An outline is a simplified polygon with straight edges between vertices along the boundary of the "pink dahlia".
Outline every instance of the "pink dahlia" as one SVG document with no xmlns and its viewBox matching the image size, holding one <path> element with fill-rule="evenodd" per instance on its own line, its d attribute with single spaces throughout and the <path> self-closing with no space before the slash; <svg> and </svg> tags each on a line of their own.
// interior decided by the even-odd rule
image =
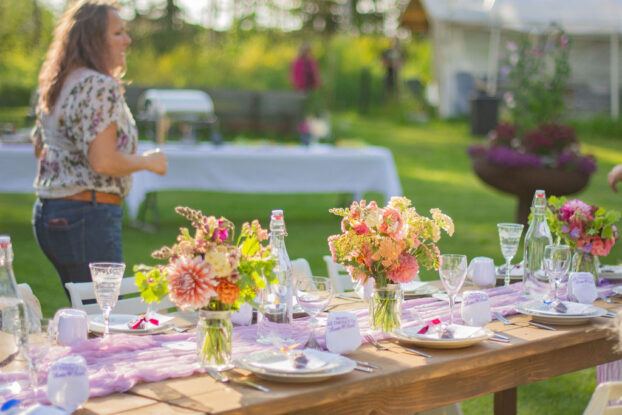
<svg viewBox="0 0 622 415">
<path fill-rule="evenodd" d="M 183 256 L 178 258 L 168 266 L 169 298 L 176 304 L 181 307 L 198 308 L 206 306 L 209 302 L 211 298 L 217 294 L 215 290 L 217 282 L 213 277 L 209 264 L 203 261 L 202 257 L 198 256 L 193 258 Z"/>
<path fill-rule="evenodd" d="M 561 219 L 567 222 L 570 222 L 570 218 L 574 215 L 576 211 L 580 211 L 579 215 L 588 219 L 591 220 L 593 219 L 592 213 L 592 209 L 589 205 L 582 201 L 578 199 L 568 200 L 562 207 L 561 210 Z"/>
<path fill-rule="evenodd" d="M 418 271 L 419 265 L 416 259 L 410 254 L 403 253 L 399 255 L 398 260 L 388 269 L 387 277 L 396 283 L 405 283 L 410 281 L 414 279 Z"/>
</svg>

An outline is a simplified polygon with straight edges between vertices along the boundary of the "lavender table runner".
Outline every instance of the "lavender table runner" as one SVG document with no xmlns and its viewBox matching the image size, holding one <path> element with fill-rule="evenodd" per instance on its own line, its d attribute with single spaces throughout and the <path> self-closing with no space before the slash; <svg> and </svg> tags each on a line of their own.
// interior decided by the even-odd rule
<svg viewBox="0 0 622 415">
<path fill-rule="evenodd" d="M 50 363 L 64 356 L 72 354 L 80 354 L 86 359 L 88 367 L 91 397 L 104 396 L 112 393 L 127 391 L 139 382 L 153 382 L 171 378 L 184 377 L 200 371 L 196 358 L 195 345 L 195 335 L 191 333 L 142 336 L 122 334 L 111 335 L 109 339 L 98 338 L 89 340 L 76 347 L 54 346 L 40 347 L 33 351 L 34 358 L 38 361 L 38 374 L 40 385 L 45 385 Z M 402 327 L 409 327 L 438 318 L 446 322 L 449 317 L 449 303 L 432 298 L 427 297 L 403 302 Z M 505 315 L 515 314 L 514 305 L 523 300 L 521 294 L 522 284 L 518 283 L 507 287 L 498 287 L 487 290 L 492 310 Z M 233 348 L 234 357 L 257 351 L 268 350 L 274 346 L 256 343 L 256 325 L 234 327 Z M 46 403 L 45 386 L 40 387 L 37 393 L 31 390 L 22 391 L 16 394 L 1 388 L 3 384 L 18 379 L 26 379 L 26 372 L 2 372 L 0 376 L 0 403 L 15 397 L 29 404 L 35 401 Z M 308 318 L 295 320 L 297 341 L 304 343 L 309 333 Z M 362 334 L 369 329 L 367 307 L 348 310 L 357 315 Z M 323 346 L 325 318 L 320 320 L 318 331 L 318 340 Z M 606 295 L 611 293 L 612 285 L 605 284 L 599 287 L 599 291 Z M 381 333 L 376 335 L 376 339 L 388 338 L 389 334 Z M 459 319 L 460 307 L 455 307 L 455 314 Z"/>
</svg>

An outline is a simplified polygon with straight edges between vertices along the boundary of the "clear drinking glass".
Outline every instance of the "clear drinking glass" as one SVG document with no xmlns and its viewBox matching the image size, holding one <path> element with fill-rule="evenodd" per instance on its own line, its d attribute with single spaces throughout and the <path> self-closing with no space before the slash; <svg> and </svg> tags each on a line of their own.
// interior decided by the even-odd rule
<svg viewBox="0 0 622 415">
<path fill-rule="evenodd" d="M 565 275 L 567 275 L 569 270 L 572 256 L 570 248 L 568 245 L 545 245 L 543 260 L 545 270 L 548 275 L 550 283 L 554 286 L 554 295 L 553 300 L 554 302 L 558 300 L 558 290 L 560 283 Z"/>
<path fill-rule="evenodd" d="M 315 335 L 315 328 L 317 324 L 316 316 L 327 307 L 331 300 L 333 293 L 333 288 L 330 278 L 326 277 L 313 276 L 298 279 L 296 283 L 296 298 L 298 303 L 307 314 L 311 317 L 310 321 L 311 331 L 309 338 L 305 346 L 306 348 L 321 349 L 320 345 L 317 342 Z"/>
<path fill-rule="evenodd" d="M 101 263 L 90 263 L 89 266 L 94 286 L 96 300 L 102 311 L 104 322 L 104 337 L 109 336 L 109 321 L 111 312 L 118 300 L 121 282 L 124 274 L 125 267 L 125 263 L 119 263 L 103 262 Z"/>
<path fill-rule="evenodd" d="M 450 314 L 450 324 L 453 324 L 453 318 L 455 301 L 455 297 L 461 288 L 465 280 L 467 269 L 467 259 L 466 255 L 452 254 L 445 254 L 440 257 L 439 275 L 442 283 L 449 296 Z"/>
<path fill-rule="evenodd" d="M 510 284 L 511 261 L 517 252 L 524 225 L 523 224 L 509 223 L 497 223 L 502 254 L 506 261 L 506 273 L 504 281 L 504 286 L 509 286 Z"/>
</svg>

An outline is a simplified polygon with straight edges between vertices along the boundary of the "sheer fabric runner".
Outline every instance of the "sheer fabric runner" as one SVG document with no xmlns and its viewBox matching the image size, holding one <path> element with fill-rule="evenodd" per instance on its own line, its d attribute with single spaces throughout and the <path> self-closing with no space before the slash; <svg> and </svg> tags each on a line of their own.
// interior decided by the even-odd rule
<svg viewBox="0 0 622 415">
<path fill-rule="evenodd" d="M 75 347 L 55 346 L 42 347 L 34 350 L 34 358 L 38 360 L 40 388 L 36 397 L 31 389 L 14 394 L 2 388 L 2 384 L 18 379 L 27 379 L 27 372 L 0 372 L 0 403 L 12 398 L 20 399 L 26 403 L 38 402 L 47 403 L 45 395 L 45 384 L 50 363 L 64 356 L 72 354 L 80 354 L 86 359 L 88 366 L 91 397 L 104 396 L 112 393 L 127 391 L 139 382 L 153 382 L 170 378 L 185 377 L 200 371 L 196 358 L 195 337 L 193 333 L 179 333 L 145 336 L 118 334 L 111 335 L 109 340 L 98 338 L 90 339 Z M 402 323 L 403 327 L 413 326 L 439 318 L 443 321 L 447 321 L 449 317 L 449 308 L 447 303 L 430 297 L 404 301 Z M 507 287 L 498 287 L 485 290 L 488 294 L 492 310 L 505 315 L 515 314 L 514 305 L 522 300 L 521 296 L 522 284 L 517 283 Z M 256 342 L 256 325 L 234 327 L 233 356 L 245 355 L 252 352 L 273 349 L 272 345 L 263 345 Z M 309 334 L 308 317 L 295 320 L 299 344 L 303 344 Z M 366 307 L 348 310 L 357 315 L 359 326 L 362 332 L 368 331 L 368 311 Z M 320 318 L 318 330 L 318 342 L 324 346 L 324 326 L 327 318 Z M 599 291 L 604 294 L 609 294 L 612 288 L 610 284 L 599 286 Z M 377 340 L 388 338 L 389 334 L 381 333 L 375 336 Z M 459 318 L 459 306 L 455 312 Z"/>
</svg>

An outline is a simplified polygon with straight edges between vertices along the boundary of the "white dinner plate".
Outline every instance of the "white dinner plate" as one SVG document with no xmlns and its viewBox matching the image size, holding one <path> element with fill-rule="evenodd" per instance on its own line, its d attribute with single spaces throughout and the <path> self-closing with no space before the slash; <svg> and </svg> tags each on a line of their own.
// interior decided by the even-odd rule
<svg viewBox="0 0 622 415">
<path fill-rule="evenodd" d="M 565 314 L 548 311 L 539 310 L 538 308 L 542 301 L 530 301 L 516 305 L 515 308 L 516 311 L 523 314 L 532 316 L 534 321 L 546 324 L 567 325 L 577 325 L 587 323 L 591 318 L 598 317 L 605 315 L 608 311 L 603 308 L 591 305 L 586 309 L 584 313 L 579 315 L 575 314 Z M 569 302 L 563 302 L 567 306 L 572 306 L 573 303 Z"/>
<path fill-rule="evenodd" d="M 617 280 L 622 279 L 622 266 L 614 265 L 604 265 L 599 267 L 599 278 L 603 278 L 611 280 Z"/>
<path fill-rule="evenodd" d="M 523 274 L 523 266 L 522 262 L 517 264 L 512 264 L 510 271 L 510 280 L 522 280 Z M 505 265 L 501 265 L 496 267 L 495 268 L 496 280 L 503 280 L 505 277 Z"/>
<path fill-rule="evenodd" d="M 440 290 L 439 288 L 427 282 L 419 281 L 412 281 L 412 282 L 400 284 L 403 292 L 404 298 L 413 298 L 425 296 L 429 296 Z"/>
<path fill-rule="evenodd" d="M 152 334 L 164 331 L 170 328 L 173 322 L 174 317 L 159 314 L 155 314 L 152 316 L 160 322 L 158 326 L 149 325 L 149 327 L 142 329 L 131 329 L 127 324 L 137 318 L 137 315 L 123 314 L 111 314 L 109 327 L 111 333 L 149 334 Z M 104 333 L 104 322 L 102 314 L 89 314 L 88 316 L 89 330 L 96 333 Z"/>
<path fill-rule="evenodd" d="M 448 349 L 453 349 L 464 348 L 486 340 L 492 337 L 494 334 L 491 330 L 484 328 L 456 325 L 452 325 L 459 337 L 447 339 L 436 338 L 425 334 L 416 333 L 423 327 L 419 326 L 399 329 L 393 332 L 393 335 L 401 342 L 429 348 Z"/>
<path fill-rule="evenodd" d="M 615 294 L 620 295 L 622 295 L 622 286 L 615 286 L 612 290 Z"/>
<path fill-rule="evenodd" d="M 275 351 L 270 352 L 256 352 L 239 358 L 235 360 L 235 364 L 240 367 L 250 371 L 259 377 L 267 380 L 280 382 L 293 383 L 302 383 L 319 382 L 337 376 L 351 372 L 356 366 L 356 362 L 344 356 L 337 356 L 335 360 L 337 365 L 326 371 L 306 373 L 288 373 L 278 372 L 255 366 L 252 362 L 262 361 L 271 356 Z"/>
<path fill-rule="evenodd" d="M 432 293 L 432 297 L 437 299 L 443 301 L 449 302 L 449 296 L 445 291 L 440 291 L 433 294 Z M 462 295 L 463 294 L 459 293 L 455 296 L 455 304 L 461 303 L 462 301 Z"/>
<path fill-rule="evenodd" d="M 296 374 L 302 374 L 326 372 L 335 369 L 340 363 L 339 355 L 332 353 L 319 350 L 306 349 L 302 352 L 308 360 L 307 366 L 303 368 L 295 368 L 288 356 L 280 351 L 275 350 L 255 357 L 254 359 L 248 359 L 246 363 L 255 368 L 263 369 L 269 372 Z"/>
</svg>

